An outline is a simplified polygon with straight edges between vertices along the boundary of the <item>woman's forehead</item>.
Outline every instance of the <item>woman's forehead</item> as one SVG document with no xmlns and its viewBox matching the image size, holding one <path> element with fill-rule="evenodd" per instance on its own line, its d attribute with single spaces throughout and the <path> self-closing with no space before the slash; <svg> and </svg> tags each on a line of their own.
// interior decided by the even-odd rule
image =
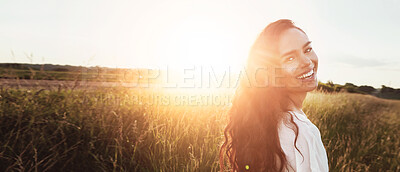
<svg viewBox="0 0 400 172">
<path fill-rule="evenodd" d="M 302 50 L 303 46 L 307 43 L 309 42 L 308 36 L 298 29 L 294 28 L 290 28 L 282 33 L 278 42 L 278 51 L 280 56 L 292 51 Z"/>
</svg>

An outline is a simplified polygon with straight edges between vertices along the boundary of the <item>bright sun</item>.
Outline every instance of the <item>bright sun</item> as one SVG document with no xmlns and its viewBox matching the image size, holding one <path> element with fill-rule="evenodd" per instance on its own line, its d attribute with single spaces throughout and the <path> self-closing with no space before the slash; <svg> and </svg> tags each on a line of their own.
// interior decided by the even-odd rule
<svg viewBox="0 0 400 172">
<path fill-rule="evenodd" d="M 224 26 L 218 23 L 212 22 L 212 20 L 197 18 L 191 18 L 174 25 L 168 30 L 167 34 L 159 39 L 156 50 L 157 58 L 167 59 L 166 64 L 180 66 L 197 65 L 195 66 L 203 65 L 212 66 L 219 69 L 239 64 L 240 58 L 234 41 L 235 39 L 234 35 L 227 26 Z"/>
<path fill-rule="evenodd" d="M 191 17 L 172 24 L 168 28 L 163 31 L 163 35 L 156 39 L 155 50 L 156 59 L 160 59 L 155 63 L 162 64 L 159 67 L 165 70 L 167 65 L 168 71 L 175 70 L 176 74 L 167 74 L 175 77 L 175 81 L 181 85 L 195 85 L 196 88 L 201 87 L 208 87 L 203 85 L 214 81 L 217 83 L 230 83 L 233 75 L 237 74 L 242 68 L 242 62 L 246 57 L 247 53 L 247 49 L 243 47 L 243 42 L 238 42 L 239 36 L 235 34 L 235 30 L 226 25 L 219 23 L 205 17 Z M 184 80 L 183 78 L 193 76 L 193 79 Z"/>
</svg>

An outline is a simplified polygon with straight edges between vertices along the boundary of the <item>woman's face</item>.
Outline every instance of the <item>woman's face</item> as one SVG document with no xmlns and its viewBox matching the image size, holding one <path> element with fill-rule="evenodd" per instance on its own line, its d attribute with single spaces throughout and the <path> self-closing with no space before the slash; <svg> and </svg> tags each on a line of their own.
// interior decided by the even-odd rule
<svg viewBox="0 0 400 172">
<path fill-rule="evenodd" d="M 288 91 L 303 92 L 311 91 L 315 89 L 318 84 L 317 80 L 318 58 L 311 46 L 311 42 L 305 34 L 301 31 L 295 28 L 291 28 L 283 32 L 280 38 L 278 45 L 279 56 L 280 66 L 276 71 L 278 83 L 280 83 L 280 87 L 285 87 Z"/>
</svg>

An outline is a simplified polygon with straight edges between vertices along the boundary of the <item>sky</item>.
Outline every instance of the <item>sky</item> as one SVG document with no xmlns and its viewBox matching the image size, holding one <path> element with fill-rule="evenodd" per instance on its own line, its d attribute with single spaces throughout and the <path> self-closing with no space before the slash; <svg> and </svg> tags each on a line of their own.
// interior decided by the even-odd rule
<svg viewBox="0 0 400 172">
<path fill-rule="evenodd" d="M 290 19 L 306 32 L 319 59 L 318 79 L 324 82 L 329 80 L 341 84 L 348 82 L 358 85 L 369 85 L 379 88 L 384 85 L 400 89 L 400 52 L 400 0 L 364 0 L 360 1 L 346 0 L 327 1 L 315 0 L 287 0 L 283 1 L 253 0 L 244 1 L 234 0 L 169 0 L 129 0 L 113 1 L 91 0 L 28 1 L 14 0 L 0 0 L 0 63 L 30 63 L 41 64 L 45 63 L 89 66 L 121 67 L 126 68 L 145 67 L 184 66 L 197 65 L 210 66 L 223 71 L 232 66 L 239 68 L 246 59 L 251 44 L 266 25 L 279 19 Z"/>
</svg>

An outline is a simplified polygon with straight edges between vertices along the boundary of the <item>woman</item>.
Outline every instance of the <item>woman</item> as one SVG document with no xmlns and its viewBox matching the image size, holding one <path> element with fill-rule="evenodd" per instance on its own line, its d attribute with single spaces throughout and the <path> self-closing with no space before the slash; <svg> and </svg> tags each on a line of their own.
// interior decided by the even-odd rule
<svg viewBox="0 0 400 172">
<path fill-rule="evenodd" d="M 232 171 L 308 171 L 328 171 L 328 164 L 327 157 L 318 128 L 310 122 L 302 110 L 302 104 L 308 92 L 314 90 L 317 86 L 317 80 L 318 58 L 311 46 L 310 42 L 304 31 L 294 25 L 291 20 L 281 19 L 268 25 L 257 38 L 250 51 L 246 66 L 245 77 L 240 77 L 240 84 L 236 91 L 229 114 L 230 121 L 224 131 L 225 141 L 220 150 L 220 159 L 221 171 L 224 171 L 224 158 L 226 154 Z"/>
</svg>

